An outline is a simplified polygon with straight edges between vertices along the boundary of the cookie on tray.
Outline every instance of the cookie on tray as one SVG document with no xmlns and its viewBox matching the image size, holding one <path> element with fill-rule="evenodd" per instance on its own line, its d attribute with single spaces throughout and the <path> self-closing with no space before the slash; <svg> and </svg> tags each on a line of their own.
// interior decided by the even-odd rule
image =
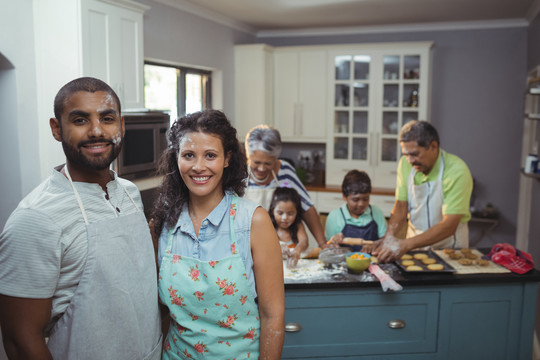
<svg viewBox="0 0 540 360">
<path fill-rule="evenodd" d="M 423 262 L 423 263 L 427 265 L 434 264 L 437 262 L 436 259 L 432 258 L 428 258 L 430 257 L 420 260 Z"/>
<path fill-rule="evenodd" d="M 423 271 L 423 268 L 417 265 L 409 265 L 411 266 L 407 266 L 406 270 L 409 271 Z"/>
<path fill-rule="evenodd" d="M 401 260 L 411 260 L 413 258 L 412 255 L 408 254 L 404 254 L 401 256 Z"/>
<path fill-rule="evenodd" d="M 483 266 L 489 266 L 490 261 L 485 259 L 476 259 L 475 262 L 476 265 Z"/>
<path fill-rule="evenodd" d="M 439 271 L 444 269 L 444 266 L 441 264 L 431 264 L 427 265 L 427 267 L 429 270 L 435 271 Z"/>
<path fill-rule="evenodd" d="M 415 264 L 416 263 L 412 260 L 403 260 L 402 263 L 403 266 L 410 266 Z"/>
<path fill-rule="evenodd" d="M 453 252 L 448 255 L 450 259 L 457 260 L 461 259 L 464 256 L 461 253 L 457 252 Z"/>
<path fill-rule="evenodd" d="M 413 255 L 414 258 L 418 260 L 420 260 L 424 259 L 428 257 L 428 255 L 424 253 L 417 253 Z"/>
<path fill-rule="evenodd" d="M 474 263 L 473 262 L 471 259 L 464 258 L 462 259 L 458 260 L 459 264 L 466 266 L 470 266 Z"/>
</svg>

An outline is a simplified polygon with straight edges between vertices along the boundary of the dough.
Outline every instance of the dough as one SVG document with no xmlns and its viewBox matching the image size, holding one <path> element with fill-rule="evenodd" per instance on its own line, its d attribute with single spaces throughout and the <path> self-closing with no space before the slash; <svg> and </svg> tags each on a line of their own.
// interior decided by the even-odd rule
<svg viewBox="0 0 540 360">
<path fill-rule="evenodd" d="M 443 268 L 445 267 L 441 264 L 430 264 L 426 267 L 430 270 L 434 270 L 436 271 L 445 269 Z"/>
<path fill-rule="evenodd" d="M 435 264 L 436 263 L 436 259 L 432 258 L 428 258 L 430 257 L 423 259 L 422 258 L 422 262 L 427 265 L 431 264 Z"/>
<path fill-rule="evenodd" d="M 412 255 L 408 254 L 405 254 L 401 256 L 401 259 L 404 260 L 411 260 L 413 258 Z"/>
<path fill-rule="evenodd" d="M 461 253 L 455 252 L 453 253 L 452 253 L 448 255 L 450 259 L 457 260 L 462 258 L 464 256 Z"/>
<path fill-rule="evenodd" d="M 423 271 L 422 267 L 415 265 L 411 265 L 406 267 L 407 271 Z"/>
<path fill-rule="evenodd" d="M 402 263 L 403 266 L 410 266 L 415 264 L 416 263 L 412 260 L 403 260 Z"/>
<path fill-rule="evenodd" d="M 417 253 L 413 255 L 415 259 L 421 260 L 427 258 L 428 256 L 427 254 L 423 253 Z"/>
</svg>

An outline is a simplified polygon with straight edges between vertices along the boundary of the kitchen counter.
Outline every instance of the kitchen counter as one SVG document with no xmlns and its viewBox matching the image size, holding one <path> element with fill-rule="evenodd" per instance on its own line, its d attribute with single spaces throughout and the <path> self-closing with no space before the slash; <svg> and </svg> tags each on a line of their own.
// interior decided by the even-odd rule
<svg viewBox="0 0 540 360">
<path fill-rule="evenodd" d="M 356 275 L 339 268 L 329 269 L 312 276 L 295 273 L 285 278 L 285 310 L 286 332 L 282 359 L 336 359 L 343 358 L 366 359 L 445 359 L 449 360 L 458 359 L 530 359 L 532 355 L 532 345 L 540 271 L 535 269 L 524 275 L 509 273 L 495 274 L 403 273 L 395 264 L 385 264 L 381 265 L 403 288 L 402 292 L 383 292 L 378 281 L 368 272 Z M 304 266 L 315 266 L 316 259 Z"/>
<path fill-rule="evenodd" d="M 446 285 L 481 284 L 522 282 L 540 282 L 540 271 L 536 269 L 522 275 L 512 273 L 494 274 L 473 274 L 433 273 L 421 272 L 407 273 L 403 272 L 394 264 L 380 264 L 379 266 L 386 272 L 396 281 L 404 287 L 413 286 Z M 286 276 L 291 273 L 291 270 L 285 270 L 286 275 L 285 279 L 285 289 L 305 289 L 360 288 L 381 288 L 377 279 L 367 271 L 361 274 L 355 274 L 351 273 L 344 267 L 334 266 L 334 268 L 320 271 L 312 276 L 303 276 L 299 273 Z M 303 261 L 305 264 L 309 262 L 318 262 L 319 260 L 305 260 L 300 260 L 300 269 Z M 308 268 L 309 264 L 303 267 Z"/>
</svg>

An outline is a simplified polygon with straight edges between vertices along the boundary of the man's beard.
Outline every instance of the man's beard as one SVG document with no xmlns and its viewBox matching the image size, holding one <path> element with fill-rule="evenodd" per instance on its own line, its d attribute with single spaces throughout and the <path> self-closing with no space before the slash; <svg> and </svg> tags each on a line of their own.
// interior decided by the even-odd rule
<svg viewBox="0 0 540 360">
<path fill-rule="evenodd" d="M 72 164 L 77 165 L 94 170 L 102 170 L 107 169 L 121 151 L 123 141 L 123 137 L 116 145 L 112 140 L 104 139 L 89 140 L 78 143 L 77 148 L 70 145 L 62 138 L 62 146 L 67 159 Z M 86 145 L 92 144 L 95 143 L 108 143 L 112 145 L 112 150 L 108 156 L 104 157 L 96 157 L 90 158 L 84 155 L 83 154 L 81 148 Z"/>
</svg>

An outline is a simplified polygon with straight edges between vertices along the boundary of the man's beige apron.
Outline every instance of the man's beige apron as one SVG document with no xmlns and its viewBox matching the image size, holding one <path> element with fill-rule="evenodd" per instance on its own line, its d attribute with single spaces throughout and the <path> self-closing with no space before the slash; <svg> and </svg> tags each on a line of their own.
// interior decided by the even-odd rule
<svg viewBox="0 0 540 360">
<path fill-rule="evenodd" d="M 409 175 L 407 183 L 408 194 L 409 219 L 409 223 L 406 237 L 409 238 L 422 233 L 442 220 L 443 216 L 442 212 L 443 200 L 444 200 L 442 183 L 444 170 L 444 154 L 441 154 L 441 159 L 439 172 L 437 180 L 423 183 L 419 185 L 414 185 L 414 178 L 416 171 L 413 167 Z M 468 230 L 468 223 L 459 223 L 455 234 L 430 246 L 438 249 L 447 248 L 467 248 L 469 243 Z"/>
<path fill-rule="evenodd" d="M 127 360 L 144 359 L 159 360 L 161 353 L 161 330 L 158 306 L 157 277 L 151 236 L 144 216 L 125 188 L 124 190 L 138 211 L 130 215 L 119 216 L 111 204 L 111 210 L 118 217 L 89 224 L 81 199 L 66 168 L 66 174 L 71 184 L 86 224 L 88 246 L 87 259 L 80 282 L 66 311 L 53 328 L 47 344 L 55 360 L 65 359 L 80 360 L 126 359 Z"/>
</svg>

